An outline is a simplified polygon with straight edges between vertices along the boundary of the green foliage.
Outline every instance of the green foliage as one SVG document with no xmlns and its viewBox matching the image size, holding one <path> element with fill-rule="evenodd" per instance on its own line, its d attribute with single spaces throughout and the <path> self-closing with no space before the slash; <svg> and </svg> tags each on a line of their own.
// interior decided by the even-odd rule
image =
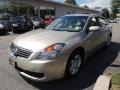
<svg viewBox="0 0 120 90">
<path fill-rule="evenodd" d="M 114 9 L 115 8 L 119 8 L 120 6 L 120 0 L 112 0 L 112 8 Z"/>
<path fill-rule="evenodd" d="M 88 8 L 88 9 L 90 8 L 86 5 L 85 4 L 84 8 Z"/>
<path fill-rule="evenodd" d="M 116 18 L 117 16 L 116 15 L 118 12 L 118 8 L 120 8 L 120 0 L 112 0 L 112 15 L 111 13 L 112 18 Z"/>
<path fill-rule="evenodd" d="M 120 73 L 115 73 L 117 74 L 112 74 L 112 86 L 119 88 L 117 89 L 112 89 L 115 90 L 120 90 Z"/>
<path fill-rule="evenodd" d="M 104 17 L 109 18 L 110 17 L 110 13 L 109 13 L 108 9 L 104 8 L 103 10 L 102 8 L 101 15 Z"/>
<path fill-rule="evenodd" d="M 111 13 L 111 17 L 109 18 L 113 19 L 117 18 L 117 15 L 115 13 Z"/>
<path fill-rule="evenodd" d="M 0 8 L 0 13 L 4 13 L 4 8 Z"/>
<path fill-rule="evenodd" d="M 74 0 L 66 0 L 65 3 L 68 4 L 77 5 L 76 1 Z"/>
<path fill-rule="evenodd" d="M 23 4 L 20 4 L 16 2 L 13 0 L 10 1 L 11 5 L 11 13 L 15 15 L 22 15 L 27 14 L 31 15 L 34 14 L 34 8 L 31 6 Z"/>
</svg>

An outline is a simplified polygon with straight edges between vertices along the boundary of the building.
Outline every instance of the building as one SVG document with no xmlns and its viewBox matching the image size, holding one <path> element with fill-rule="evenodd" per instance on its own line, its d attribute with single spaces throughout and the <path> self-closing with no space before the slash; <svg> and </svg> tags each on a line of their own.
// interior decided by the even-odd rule
<svg viewBox="0 0 120 90">
<path fill-rule="evenodd" d="M 38 14 L 39 16 L 52 15 L 53 15 L 57 18 L 64 15 L 74 13 L 100 13 L 98 11 L 90 9 L 79 7 L 80 6 L 69 5 L 62 3 L 51 0 L 28 0 L 30 1 L 26 0 L 14 0 L 14 3 L 15 1 L 18 5 L 17 6 L 21 4 L 22 4 L 23 7 L 23 5 L 32 6 L 34 8 L 35 14 Z M 29 7 L 28 9 L 27 7 L 27 13 L 31 12 L 30 11 Z"/>
</svg>

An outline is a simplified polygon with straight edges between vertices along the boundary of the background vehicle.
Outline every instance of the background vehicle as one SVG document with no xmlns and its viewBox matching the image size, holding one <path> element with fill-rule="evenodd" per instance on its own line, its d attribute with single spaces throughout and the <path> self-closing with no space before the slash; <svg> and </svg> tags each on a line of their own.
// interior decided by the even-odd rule
<svg viewBox="0 0 120 90">
<path fill-rule="evenodd" d="M 13 41 L 10 47 L 11 50 L 9 60 L 10 64 L 14 65 L 20 73 L 22 75 L 25 77 L 35 81 L 45 81 L 62 78 L 63 77 L 71 78 L 77 75 L 80 69 L 82 64 L 86 61 L 86 59 L 98 50 L 102 48 L 103 47 L 109 47 L 111 42 L 112 35 L 111 26 L 110 28 L 108 22 L 104 17 L 94 14 L 71 14 L 64 16 L 56 20 L 47 27 L 46 30 L 37 30 L 29 32 L 18 37 Z"/>
<path fill-rule="evenodd" d="M 33 28 L 33 24 L 29 21 L 27 20 L 23 17 L 18 16 L 16 17 L 11 17 L 10 21 L 11 23 L 12 28 L 11 26 L 13 33 L 21 32 L 25 31 L 23 32 L 28 31 L 29 31 Z"/>
<path fill-rule="evenodd" d="M 0 34 L 6 34 L 8 32 L 6 28 L 5 30 L 5 26 L 0 22 Z"/>
<path fill-rule="evenodd" d="M 7 19 L 3 19 L 3 17 L 0 21 L 0 27 L 1 25 L 0 29 L 0 33 L 1 32 L 5 34 L 9 31 L 11 30 L 11 25 L 9 20 Z"/>
<path fill-rule="evenodd" d="M 53 17 L 55 16 L 50 16 L 52 17 L 49 16 L 47 17 L 45 17 L 44 22 L 46 26 L 47 26 L 53 22 L 55 18 Z"/>
<path fill-rule="evenodd" d="M 40 17 L 38 16 L 35 16 L 31 17 L 33 25 L 35 29 L 38 28 L 44 28 L 45 26 L 44 20 Z"/>
<path fill-rule="evenodd" d="M 115 19 L 111 19 L 110 18 L 109 23 L 117 23 L 117 20 Z"/>
</svg>

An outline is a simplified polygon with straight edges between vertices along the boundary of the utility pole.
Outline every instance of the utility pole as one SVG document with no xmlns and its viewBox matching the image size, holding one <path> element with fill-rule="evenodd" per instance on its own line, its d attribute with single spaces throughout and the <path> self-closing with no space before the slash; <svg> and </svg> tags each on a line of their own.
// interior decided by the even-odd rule
<svg viewBox="0 0 120 90">
<path fill-rule="evenodd" d="M 19 9 L 18 0 L 17 1 L 17 14 L 19 17 Z"/>
<path fill-rule="evenodd" d="M 29 17 L 30 13 L 29 4 L 28 6 L 27 4 L 27 14 Z"/>
<path fill-rule="evenodd" d="M 7 13 L 6 9 L 6 5 L 5 0 L 4 1 L 4 13 Z"/>
</svg>

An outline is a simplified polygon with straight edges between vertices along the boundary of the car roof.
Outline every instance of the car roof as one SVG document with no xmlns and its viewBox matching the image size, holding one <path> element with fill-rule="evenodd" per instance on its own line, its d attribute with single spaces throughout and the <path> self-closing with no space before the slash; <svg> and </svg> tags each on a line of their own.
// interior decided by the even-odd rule
<svg viewBox="0 0 120 90">
<path fill-rule="evenodd" d="M 90 17 L 97 16 L 101 16 L 98 14 L 69 14 L 64 16 L 86 16 Z"/>
</svg>

